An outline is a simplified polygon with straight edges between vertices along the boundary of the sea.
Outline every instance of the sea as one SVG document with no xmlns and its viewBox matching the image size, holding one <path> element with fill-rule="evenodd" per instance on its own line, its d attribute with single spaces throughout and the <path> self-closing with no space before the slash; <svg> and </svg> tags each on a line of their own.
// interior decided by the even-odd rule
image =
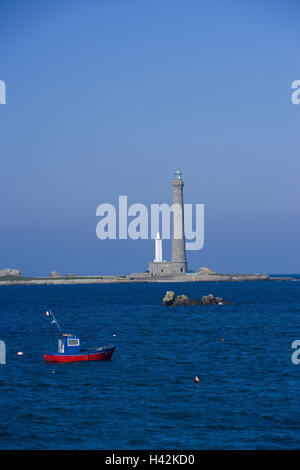
<svg viewBox="0 0 300 470">
<path fill-rule="evenodd" d="M 197 283 L 158 283 L 32 286 L 0 286 L 0 339 L 6 343 L 6 364 L 0 365 L 0 449 L 55 450 L 114 449 L 300 449 L 300 364 L 292 362 L 293 343 L 300 338 L 300 275 L 293 275 L 294 281 L 209 282 Z M 44 363 L 43 353 L 57 351 L 58 327 L 44 314 L 49 308 L 53 311 L 64 333 L 79 334 L 83 349 L 114 343 L 116 349 L 111 361 L 52 364 Z M 176 295 L 186 294 L 195 299 L 210 294 L 229 300 L 230 305 L 163 306 L 161 302 L 166 290 L 173 290 Z"/>
</svg>

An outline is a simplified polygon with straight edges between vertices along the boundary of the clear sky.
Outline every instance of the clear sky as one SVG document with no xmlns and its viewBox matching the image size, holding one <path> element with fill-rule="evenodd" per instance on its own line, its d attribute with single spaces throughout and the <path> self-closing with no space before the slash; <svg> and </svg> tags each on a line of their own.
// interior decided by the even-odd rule
<svg viewBox="0 0 300 470">
<path fill-rule="evenodd" d="M 205 203 L 205 247 L 199 251 L 188 252 L 189 268 L 208 266 L 220 272 L 268 272 L 299 273 L 299 197 L 300 107 L 291 103 L 291 83 L 300 77 L 300 35 L 299 20 L 300 6 L 298 1 L 168 0 L 140 1 L 122 0 L 74 0 L 32 1 L 0 0 L 0 77 L 7 85 L 7 103 L 0 106 L 0 218 L 0 268 L 9 267 L 19 268 L 25 275 L 47 275 L 50 270 L 79 274 L 127 273 L 147 270 L 148 261 L 154 258 L 154 240 L 99 240 L 96 236 L 96 207 L 103 202 L 116 203 L 119 195 L 127 194 L 129 203 L 172 203 L 172 174 L 177 167 L 183 171 L 185 203 Z M 164 258 L 170 258 L 170 241 L 164 241 Z"/>
</svg>

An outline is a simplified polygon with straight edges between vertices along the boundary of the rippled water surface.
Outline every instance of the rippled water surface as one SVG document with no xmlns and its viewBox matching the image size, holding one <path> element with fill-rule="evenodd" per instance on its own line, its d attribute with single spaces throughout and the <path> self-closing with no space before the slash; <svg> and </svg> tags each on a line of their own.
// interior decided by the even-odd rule
<svg viewBox="0 0 300 470">
<path fill-rule="evenodd" d="M 292 342 L 300 337 L 300 281 L 268 282 L 100 285 L 40 286 L 0 286 L 0 337 L 7 344 L 7 365 L 0 365 L 0 402 L 1 412 L 0 449 L 278 449 L 300 447 L 300 367 L 291 363 Z M 65 332 L 79 333 L 83 348 L 114 343 L 117 349 L 111 361 L 48 365 L 43 362 L 43 353 L 57 349 L 57 329 L 45 316 L 45 311 L 51 307 Z M 212 293 L 230 300 L 229 306 L 162 307 L 161 300 L 167 289 L 196 298 Z M 199 383 L 193 381 L 197 374 Z M 16 356 L 21 350 L 24 356 Z"/>
</svg>

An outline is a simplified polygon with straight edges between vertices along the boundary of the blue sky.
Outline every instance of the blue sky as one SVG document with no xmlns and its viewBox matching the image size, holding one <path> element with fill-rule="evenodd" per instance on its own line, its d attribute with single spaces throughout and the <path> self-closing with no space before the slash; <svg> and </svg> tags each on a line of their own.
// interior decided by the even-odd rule
<svg viewBox="0 0 300 470">
<path fill-rule="evenodd" d="M 7 85 L 7 104 L 0 106 L 0 191 L 1 240 L 0 267 L 17 267 L 26 275 L 46 275 L 54 269 L 62 273 L 90 274 L 143 272 L 154 255 L 154 241 L 99 240 L 96 236 L 96 207 L 103 202 L 116 203 L 119 195 L 127 194 L 129 204 L 171 202 L 172 194 L 171 182 L 174 170 L 179 167 L 183 171 L 185 203 L 205 203 L 205 244 L 202 250 L 187 253 L 190 268 L 209 266 L 220 272 L 299 272 L 299 140 L 300 106 L 291 104 L 291 83 L 300 77 L 299 35 L 299 3 L 295 1 L 129 1 L 55 1 L 50 2 L 2 0 L 0 4 L 0 77 Z M 170 241 L 164 241 L 164 258 L 170 258 Z"/>
</svg>

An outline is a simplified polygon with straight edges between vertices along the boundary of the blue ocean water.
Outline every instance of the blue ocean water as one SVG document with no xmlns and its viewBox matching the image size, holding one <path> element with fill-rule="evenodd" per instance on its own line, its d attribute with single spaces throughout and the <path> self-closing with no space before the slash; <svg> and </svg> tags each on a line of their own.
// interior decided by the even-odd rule
<svg viewBox="0 0 300 470">
<path fill-rule="evenodd" d="M 0 286 L 0 338 L 7 344 L 7 365 L 0 365 L 0 404 L 1 410 L 0 449 L 294 449 L 300 447 L 300 365 L 294 365 L 291 360 L 293 340 L 300 339 L 300 282 L 291 281 L 269 282 L 128 284 L 45 286 Z M 80 334 L 82 348 L 114 343 L 117 349 L 111 361 L 49 365 L 43 362 L 43 352 L 56 350 L 58 330 L 44 315 L 50 307 L 65 331 Z M 232 301 L 230 305 L 216 306 L 162 307 L 161 300 L 166 290 L 174 290 L 176 294 L 184 293 L 194 298 L 211 293 Z M 197 374 L 199 383 L 193 381 Z"/>
</svg>

